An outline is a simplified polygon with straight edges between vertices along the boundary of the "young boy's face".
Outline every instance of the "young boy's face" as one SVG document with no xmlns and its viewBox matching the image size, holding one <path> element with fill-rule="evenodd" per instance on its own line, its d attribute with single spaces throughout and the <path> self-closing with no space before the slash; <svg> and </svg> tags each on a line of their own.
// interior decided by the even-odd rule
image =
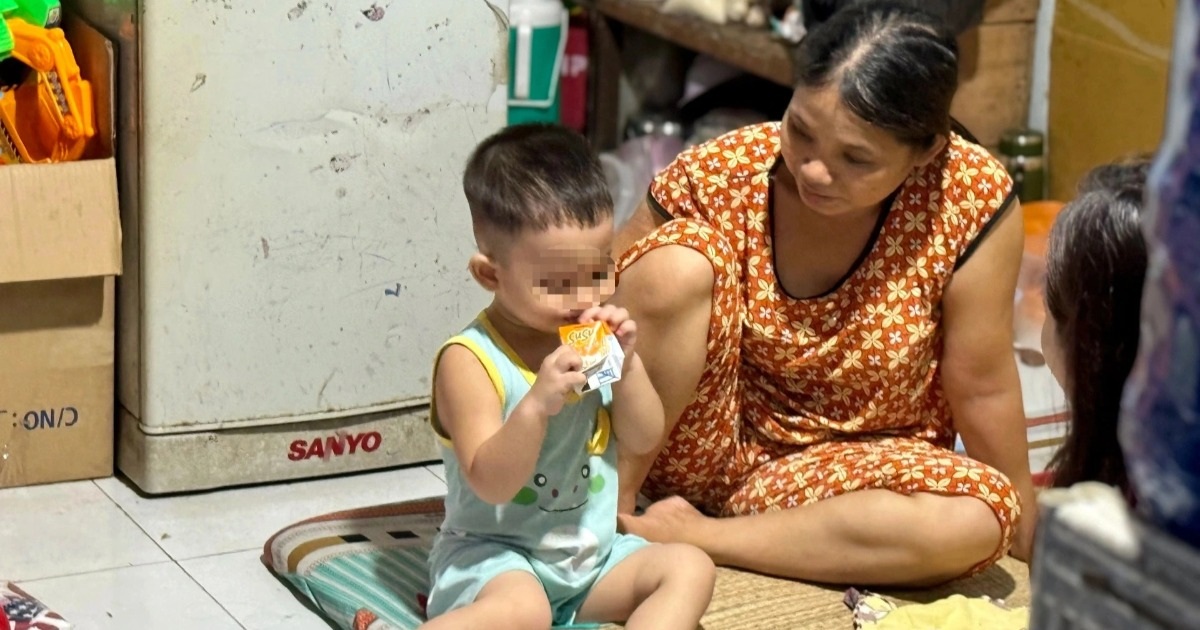
<svg viewBox="0 0 1200 630">
<path fill-rule="evenodd" d="M 556 332 L 561 325 L 576 322 L 582 311 L 601 304 L 610 298 L 615 290 L 615 270 L 611 255 L 613 225 L 610 219 L 592 227 L 555 227 L 540 231 L 525 231 L 513 240 L 500 260 L 495 261 L 497 282 L 496 297 L 502 307 L 526 326 L 546 332 Z"/>
</svg>

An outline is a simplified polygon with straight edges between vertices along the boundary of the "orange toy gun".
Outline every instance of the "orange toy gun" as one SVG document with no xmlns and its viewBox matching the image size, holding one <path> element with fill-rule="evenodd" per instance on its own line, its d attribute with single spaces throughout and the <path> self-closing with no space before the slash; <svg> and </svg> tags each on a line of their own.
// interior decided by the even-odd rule
<svg viewBox="0 0 1200 630">
<path fill-rule="evenodd" d="M 93 116 L 93 98 L 90 84 L 82 79 L 79 67 L 62 30 L 33 25 L 18 17 L 8 17 L 0 28 L 10 33 L 12 45 L 10 56 L 33 70 L 20 85 L 10 88 L 0 87 L 0 164 L 61 162 L 80 159 L 89 140 L 95 135 Z"/>
</svg>

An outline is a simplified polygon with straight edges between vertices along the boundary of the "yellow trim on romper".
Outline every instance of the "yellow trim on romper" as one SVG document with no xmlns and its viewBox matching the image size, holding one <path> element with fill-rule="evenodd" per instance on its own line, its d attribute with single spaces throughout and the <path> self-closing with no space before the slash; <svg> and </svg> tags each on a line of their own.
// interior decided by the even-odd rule
<svg viewBox="0 0 1200 630">
<path fill-rule="evenodd" d="M 499 397 L 502 409 L 505 405 L 505 391 L 498 369 L 491 359 L 475 341 L 459 334 L 445 342 L 439 350 L 435 359 L 434 374 L 434 381 L 436 381 L 436 368 L 443 352 L 451 345 L 460 345 L 472 352 L 484 367 Z M 536 380 L 536 374 L 530 370 L 519 356 L 495 328 L 484 311 L 477 319 L 492 340 L 518 369 L 531 386 Z M 595 430 L 588 444 L 588 452 L 593 455 L 601 455 L 607 450 L 612 434 L 612 426 L 611 415 L 606 407 L 602 406 L 598 409 Z M 436 408 L 436 396 L 431 397 L 430 421 L 437 437 L 442 444 L 452 448 L 452 442 L 446 434 L 437 419 Z M 568 404 L 578 403 L 578 397 L 574 395 Z"/>
<path fill-rule="evenodd" d="M 530 386 L 534 384 L 537 377 L 536 373 L 529 368 L 493 325 L 485 312 L 480 315 L 479 320 L 484 329 L 505 355 L 514 365 L 522 375 Z M 566 398 L 566 404 L 574 404 L 580 401 L 580 396 L 572 392 Z"/>
<path fill-rule="evenodd" d="M 501 408 L 505 406 L 505 392 L 502 379 L 498 369 L 491 359 L 475 341 L 464 336 L 460 335 L 451 338 L 441 346 L 435 359 L 434 373 L 434 382 L 436 382 L 437 365 L 443 352 L 452 345 L 462 346 L 474 354 L 486 371 L 500 400 Z M 437 418 L 436 407 L 436 387 L 434 387 L 435 394 L 431 398 L 430 421 L 437 437 L 444 446 L 452 447 L 452 443 Z"/>
<path fill-rule="evenodd" d="M 598 456 L 602 454 L 607 450 L 612 432 L 612 424 L 610 414 L 605 406 L 600 406 L 597 412 L 596 425 L 594 433 L 588 444 L 588 450 L 589 454 Z"/>
<path fill-rule="evenodd" d="M 506 356 L 518 369 L 527 381 L 529 385 L 533 385 L 536 379 L 536 373 L 529 369 L 512 347 L 508 343 L 499 333 L 491 322 L 486 313 L 486 312 L 480 314 L 478 320 L 496 345 L 504 352 Z"/>
</svg>

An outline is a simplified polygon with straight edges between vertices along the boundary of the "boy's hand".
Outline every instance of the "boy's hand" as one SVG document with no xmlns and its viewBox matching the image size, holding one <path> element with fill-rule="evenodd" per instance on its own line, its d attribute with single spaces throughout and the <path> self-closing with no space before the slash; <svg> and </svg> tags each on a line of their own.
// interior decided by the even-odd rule
<svg viewBox="0 0 1200 630">
<path fill-rule="evenodd" d="M 637 329 L 636 323 L 630 318 L 630 314 L 626 309 L 610 305 L 591 308 L 583 312 L 579 319 L 580 323 L 591 323 L 597 321 L 603 321 L 615 335 L 623 351 L 627 357 L 633 353 L 636 341 Z"/>
<path fill-rule="evenodd" d="M 560 412 L 566 401 L 574 392 L 574 388 L 586 383 L 586 376 L 581 372 L 582 362 L 575 350 L 568 346 L 563 345 L 545 358 L 528 395 L 536 398 L 547 418 L 553 416 Z"/>
</svg>

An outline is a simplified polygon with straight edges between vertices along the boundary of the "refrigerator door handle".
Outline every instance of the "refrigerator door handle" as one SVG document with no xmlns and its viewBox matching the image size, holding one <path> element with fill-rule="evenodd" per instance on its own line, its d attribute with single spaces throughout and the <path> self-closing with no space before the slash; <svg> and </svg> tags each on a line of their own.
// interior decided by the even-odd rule
<svg viewBox="0 0 1200 630">
<path fill-rule="evenodd" d="M 514 77 L 514 99 L 527 99 L 530 95 L 530 82 L 532 71 L 532 27 L 528 25 L 522 25 L 517 28 L 517 34 Z"/>
</svg>

